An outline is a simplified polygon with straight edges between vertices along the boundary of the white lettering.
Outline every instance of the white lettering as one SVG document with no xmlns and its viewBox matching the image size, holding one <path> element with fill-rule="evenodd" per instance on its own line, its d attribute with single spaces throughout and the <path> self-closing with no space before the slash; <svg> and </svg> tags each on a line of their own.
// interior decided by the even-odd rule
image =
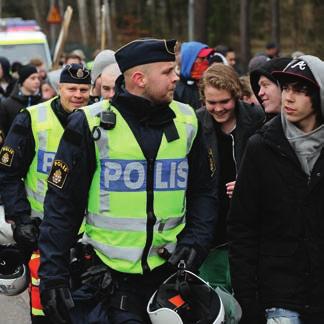
<svg viewBox="0 0 324 324">
<path fill-rule="evenodd" d="M 109 188 L 110 181 L 116 181 L 121 178 L 120 177 L 122 173 L 122 169 L 120 164 L 119 163 L 111 162 L 105 162 L 104 177 L 105 188 Z"/>
<path fill-rule="evenodd" d="M 184 160 L 178 164 L 177 171 L 178 178 L 177 179 L 177 187 L 184 189 L 187 187 L 188 168 L 188 164 L 187 160 Z"/>
<path fill-rule="evenodd" d="M 164 189 L 168 188 L 168 184 L 167 182 L 162 180 L 163 170 L 163 163 L 161 162 L 156 162 L 155 175 L 156 188 L 159 189 Z"/>
<path fill-rule="evenodd" d="M 176 188 L 175 187 L 176 183 L 175 185 L 176 171 L 177 166 L 176 162 L 171 162 L 170 169 L 170 189 Z"/>
<path fill-rule="evenodd" d="M 305 70 L 306 66 L 306 63 L 304 61 L 300 61 L 296 63 L 291 66 L 291 68 L 294 68 L 298 66 L 300 70 Z"/>
<path fill-rule="evenodd" d="M 135 190 L 141 188 L 144 182 L 144 176 L 145 172 L 144 167 L 141 163 L 137 162 L 130 162 L 132 163 L 128 163 L 125 169 L 124 174 L 124 178 L 125 186 L 129 188 L 130 189 Z M 135 173 L 133 172 L 137 172 L 138 176 L 136 180 L 132 179 L 131 178 L 131 173 Z"/>
<path fill-rule="evenodd" d="M 43 161 L 42 170 L 44 173 L 48 173 L 50 170 L 52 166 L 55 154 L 50 152 L 44 152 Z"/>
</svg>

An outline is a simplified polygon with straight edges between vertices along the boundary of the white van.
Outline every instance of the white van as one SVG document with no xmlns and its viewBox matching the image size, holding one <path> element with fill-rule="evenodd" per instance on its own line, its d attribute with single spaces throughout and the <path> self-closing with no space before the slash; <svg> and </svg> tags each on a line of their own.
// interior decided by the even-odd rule
<svg viewBox="0 0 324 324">
<path fill-rule="evenodd" d="M 47 69 L 51 68 L 52 62 L 50 52 L 46 36 L 43 32 L 39 31 L 39 27 L 34 20 L 23 20 L 19 18 L 0 19 L 0 55 L 5 57 L 12 63 L 16 61 L 26 64 L 33 58 L 41 58 L 45 64 Z"/>
</svg>

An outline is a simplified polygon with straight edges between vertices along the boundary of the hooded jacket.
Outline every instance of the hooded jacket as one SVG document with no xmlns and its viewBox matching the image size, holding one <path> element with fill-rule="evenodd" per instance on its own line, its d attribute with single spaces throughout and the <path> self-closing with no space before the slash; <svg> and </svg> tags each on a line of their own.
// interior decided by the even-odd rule
<svg viewBox="0 0 324 324">
<path fill-rule="evenodd" d="M 195 109 L 201 108 L 202 104 L 199 95 L 199 90 L 196 81 L 191 79 L 191 70 L 194 63 L 200 51 L 204 48 L 208 48 L 208 45 L 198 42 L 193 41 L 183 43 L 181 47 L 181 60 L 180 79 L 177 83 L 174 95 L 174 99 L 181 102 L 191 105 Z"/>
<path fill-rule="evenodd" d="M 0 57 L 0 64 L 2 69 L 3 75 L 0 81 L 4 81 L 7 83 L 7 87 L 5 89 L 0 86 L 0 96 L 7 97 L 10 95 L 13 90 L 17 80 L 10 75 L 10 63 L 7 58 L 3 57 Z"/>
<path fill-rule="evenodd" d="M 264 63 L 262 66 L 251 71 L 250 76 L 250 81 L 252 89 L 260 104 L 263 107 L 261 98 L 258 95 L 260 88 L 258 84 L 259 80 L 261 76 L 264 76 L 277 85 L 278 85 L 278 83 L 274 76 L 272 76 L 272 72 L 277 71 L 282 71 L 287 65 L 291 60 L 290 58 L 274 58 Z"/>
<path fill-rule="evenodd" d="M 279 114 L 269 122 L 249 140 L 239 173 L 228 219 L 228 232 L 230 243 L 230 258 L 232 282 L 235 294 L 242 307 L 244 318 L 241 323 L 259 323 L 256 310 L 274 307 L 284 308 L 307 314 L 323 313 L 324 305 L 324 201 L 324 151 L 323 148 L 309 176 L 303 169 L 293 148 L 287 140 L 281 121 L 282 116 Z M 305 61 L 311 70 L 320 88 L 322 117 L 324 117 L 324 62 L 315 57 L 305 56 L 300 58 Z"/>
<path fill-rule="evenodd" d="M 40 94 L 36 95 L 29 96 L 23 95 L 20 89 L 17 84 L 14 90 L 10 97 L 3 99 L 0 104 L 0 130 L 2 130 L 5 136 L 7 134 L 12 123 L 19 111 L 24 108 L 40 103 L 42 99 Z"/>
</svg>

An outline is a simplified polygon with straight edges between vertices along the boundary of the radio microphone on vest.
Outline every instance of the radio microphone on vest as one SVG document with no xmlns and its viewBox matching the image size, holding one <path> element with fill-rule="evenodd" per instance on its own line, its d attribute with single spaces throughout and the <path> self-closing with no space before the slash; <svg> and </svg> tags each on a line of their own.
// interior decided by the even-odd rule
<svg viewBox="0 0 324 324">
<path fill-rule="evenodd" d="M 107 111 L 102 111 L 99 116 L 100 118 L 100 127 L 101 127 L 106 130 L 110 130 L 114 128 L 116 124 L 116 115 L 113 111 L 109 110 Z"/>
</svg>

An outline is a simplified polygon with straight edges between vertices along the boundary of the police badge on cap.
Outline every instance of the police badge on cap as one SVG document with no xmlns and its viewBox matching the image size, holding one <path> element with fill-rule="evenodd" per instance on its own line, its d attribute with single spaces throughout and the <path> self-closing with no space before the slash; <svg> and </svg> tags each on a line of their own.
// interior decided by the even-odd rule
<svg viewBox="0 0 324 324">
<path fill-rule="evenodd" d="M 60 83 L 66 83 L 85 84 L 90 84 L 91 82 L 90 71 L 81 64 L 67 64 L 63 69 L 60 76 Z"/>
</svg>

